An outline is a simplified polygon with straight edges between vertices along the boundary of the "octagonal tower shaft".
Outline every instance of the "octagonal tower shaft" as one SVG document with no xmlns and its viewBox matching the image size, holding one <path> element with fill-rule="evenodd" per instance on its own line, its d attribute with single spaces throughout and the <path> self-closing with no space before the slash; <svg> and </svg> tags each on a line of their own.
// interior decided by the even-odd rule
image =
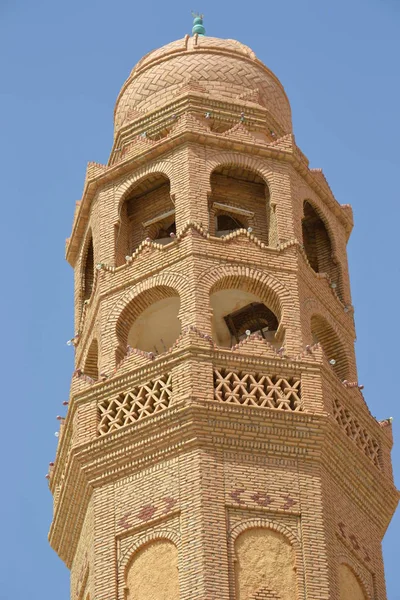
<svg viewBox="0 0 400 600">
<path fill-rule="evenodd" d="M 321 170 L 311 169 L 293 137 L 289 103 L 280 81 L 240 42 L 194 35 L 146 55 L 133 70 L 116 101 L 114 142 L 108 165 L 89 163 L 82 199 L 77 205 L 66 255 L 75 272 L 75 364 L 67 416 L 61 426 L 56 462 L 50 473 L 50 486 L 55 501 L 49 542 L 71 570 L 71 598 L 103 600 L 267 600 L 386 600 L 381 541 L 399 499 L 391 475 L 391 423 L 376 421 L 369 412 L 357 381 L 354 347 L 355 334 L 345 247 L 353 225 L 351 207 L 337 203 Z"/>
</svg>

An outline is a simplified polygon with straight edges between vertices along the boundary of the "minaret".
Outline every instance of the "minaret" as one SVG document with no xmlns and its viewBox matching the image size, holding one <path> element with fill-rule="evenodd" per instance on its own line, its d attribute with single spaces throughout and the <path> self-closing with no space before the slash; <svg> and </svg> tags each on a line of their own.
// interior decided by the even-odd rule
<svg viewBox="0 0 400 600">
<path fill-rule="evenodd" d="M 381 541 L 398 501 L 391 470 L 391 421 L 378 422 L 371 416 L 358 383 L 354 349 L 355 332 L 345 247 L 353 226 L 351 207 L 337 202 L 321 170 L 312 168 L 294 140 L 289 101 L 278 78 L 243 43 L 206 36 L 201 16 L 196 16 L 193 33 L 142 57 L 124 84 L 116 102 L 114 142 L 107 166 L 89 162 L 82 198 L 77 204 L 66 256 L 75 273 L 75 365 L 67 414 L 61 424 L 57 455 L 48 477 L 55 504 L 49 542 L 71 571 L 71 599 L 81 600 L 386 600 Z"/>
</svg>

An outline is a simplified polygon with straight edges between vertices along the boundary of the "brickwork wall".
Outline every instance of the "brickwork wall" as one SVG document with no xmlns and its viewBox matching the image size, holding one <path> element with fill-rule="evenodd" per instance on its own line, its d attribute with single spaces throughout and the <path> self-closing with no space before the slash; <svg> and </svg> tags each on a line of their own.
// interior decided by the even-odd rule
<svg viewBox="0 0 400 600">
<path fill-rule="evenodd" d="M 222 155 L 220 159 L 222 163 L 226 163 L 229 159 L 230 164 L 236 162 L 236 164 L 241 165 L 245 164 L 248 167 L 252 167 L 259 172 L 261 171 L 267 173 L 264 164 L 255 160 L 251 163 L 241 155 L 231 156 L 230 159 Z M 179 189 L 178 185 L 173 185 L 174 189 L 177 190 L 175 194 L 175 204 L 177 212 L 177 221 L 178 233 L 180 228 L 182 229 L 182 222 L 180 222 L 178 217 L 179 213 L 179 207 L 182 205 L 187 205 L 186 199 L 183 195 L 187 194 L 187 190 L 179 194 Z M 207 188 L 211 193 L 210 180 L 211 173 L 214 169 L 208 169 L 207 178 L 200 183 L 198 180 L 199 173 L 197 168 L 196 170 L 197 176 L 194 182 L 196 189 L 204 189 L 207 193 Z M 282 224 L 279 217 L 278 205 L 281 207 L 282 199 L 281 191 L 279 188 L 279 203 L 277 203 L 277 208 L 276 212 L 277 216 L 278 233 L 282 230 L 287 232 L 289 223 L 287 216 Z M 274 197 L 276 196 L 275 187 L 273 184 L 273 179 L 270 175 L 269 178 L 268 183 L 271 189 L 271 202 L 274 202 Z M 246 247 L 246 252 L 245 261 L 246 263 L 249 259 L 254 261 L 256 252 L 250 253 L 248 247 Z M 315 277 L 312 272 L 308 272 L 308 276 L 315 286 L 319 283 L 318 275 Z M 228 254 L 228 258 L 235 256 L 236 260 L 240 255 L 237 251 L 237 247 L 232 249 L 232 253 Z M 302 346 L 303 346 L 310 341 L 310 334 L 308 333 L 309 329 L 305 333 L 306 338 L 302 340 Z M 208 214 L 207 194 L 206 192 L 203 201 Z M 164 256 L 160 255 L 160 266 L 165 264 Z M 135 260 L 135 272 L 140 276 L 138 268 L 137 260 Z M 152 260 L 152 271 L 157 270 L 156 264 Z M 102 254 L 107 255 L 109 253 L 103 245 Z M 331 302 L 330 310 L 335 310 L 335 302 Z M 187 215 L 190 217 L 196 222 L 196 213 L 192 215 Z M 347 337 L 349 336 L 348 329 L 348 325 L 349 319 L 347 319 L 346 330 Z M 111 290 L 118 289 L 119 285 L 114 285 L 114 281 Z M 159 214 L 158 208 L 156 207 L 153 214 Z M 310 267 L 306 265 L 305 271 L 310 271 Z M 350 348 L 354 342 L 349 340 Z M 153 166 L 150 172 L 154 172 L 155 167 Z M 140 179 L 143 179 L 143 173 L 140 174 Z M 118 203 L 118 199 L 115 199 L 114 203 Z M 326 292 L 324 292 L 323 297 L 326 298 Z M 301 216 L 299 221 L 301 229 Z M 201 203 L 197 201 L 196 206 L 197 206 Z M 327 288 L 329 284 L 324 282 Z M 104 241 L 104 236 L 102 236 L 102 240 Z M 173 180 L 171 177 L 171 184 Z M 199 315 L 198 311 L 195 312 Z M 209 158 L 208 156 L 209 162 L 211 162 Z M 117 198 L 118 194 L 116 194 Z M 295 265 L 293 265 L 294 269 Z M 207 308 L 208 312 L 209 308 Z"/>
<path fill-rule="evenodd" d="M 354 350 L 355 333 L 345 246 L 352 227 L 351 209 L 337 203 L 321 171 L 312 170 L 291 135 L 290 108 L 281 84 L 256 58 L 251 50 L 237 42 L 195 37 L 182 40 L 144 57 L 123 87 L 116 108 L 116 134 L 109 166 L 89 164 L 82 200 L 77 206 L 66 256 L 75 269 L 75 363 L 68 412 L 61 428 L 56 460 L 48 479 L 55 499 L 50 542 L 71 570 L 71 598 L 103 600 L 150 599 L 163 587 L 180 600 L 309 600 L 386 599 L 380 542 L 398 501 L 391 469 L 391 428 L 389 422 L 379 423 L 370 415 L 358 382 Z M 249 293 L 276 315 L 279 325 L 272 345 L 255 333 L 231 348 L 219 347 L 213 337 L 213 312 L 209 297 L 224 290 Z M 161 299 L 179 297 L 180 336 L 162 353 L 127 347 L 129 330 L 139 317 Z M 215 235 L 215 217 L 221 210 L 214 202 L 248 212 L 240 217 L 246 228 L 221 238 Z M 159 224 L 143 224 L 174 208 L 164 225 L 176 222 L 176 234 L 166 246 L 155 243 Z M 310 228 L 304 228 L 304 218 L 311 215 Z"/>
<path fill-rule="evenodd" d="M 85 520 L 82 529 L 78 546 L 76 552 L 71 570 L 71 600 L 86 600 L 87 594 L 91 594 L 94 598 L 94 572 L 93 565 L 94 561 L 93 546 L 95 531 L 95 525 L 93 507 L 91 502 L 87 509 Z"/>
<path fill-rule="evenodd" d="M 134 189 L 132 192 L 133 198 L 127 200 L 123 210 L 125 214 L 121 215 L 123 224 L 121 230 L 127 229 L 128 233 L 126 234 L 127 242 L 127 246 L 125 249 L 124 259 L 118 264 L 123 264 L 126 255 L 132 254 L 144 239 L 149 236 L 154 240 L 157 236 L 157 224 L 150 227 L 145 227 L 144 224 L 148 221 L 164 213 L 174 210 L 174 206 L 171 200 L 169 184 L 165 184 L 155 190 L 136 197 Z M 117 253 L 119 244 L 117 243 Z"/>
</svg>

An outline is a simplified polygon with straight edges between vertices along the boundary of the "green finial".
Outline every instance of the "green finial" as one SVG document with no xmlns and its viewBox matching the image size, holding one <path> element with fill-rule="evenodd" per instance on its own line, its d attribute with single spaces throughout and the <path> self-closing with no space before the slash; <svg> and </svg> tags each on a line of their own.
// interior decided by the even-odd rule
<svg viewBox="0 0 400 600">
<path fill-rule="evenodd" d="M 192 15 L 194 19 L 193 22 L 192 34 L 194 35 L 197 34 L 201 36 L 205 36 L 205 29 L 203 25 L 203 19 L 204 15 L 198 13 L 194 13 L 192 10 Z"/>
</svg>

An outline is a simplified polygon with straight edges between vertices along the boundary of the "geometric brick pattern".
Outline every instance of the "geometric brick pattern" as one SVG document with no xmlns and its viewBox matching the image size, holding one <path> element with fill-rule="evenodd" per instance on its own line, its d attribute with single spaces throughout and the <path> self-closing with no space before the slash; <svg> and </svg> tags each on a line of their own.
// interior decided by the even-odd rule
<svg viewBox="0 0 400 600">
<path fill-rule="evenodd" d="M 301 396 L 301 380 L 298 378 L 291 378 L 287 379 L 277 376 L 270 376 L 254 373 L 237 372 L 226 369 L 214 369 L 214 399 L 218 401 L 236 404 L 295 411 L 302 411 Z"/>
<path fill-rule="evenodd" d="M 110 432 L 135 422 L 145 417 L 165 409 L 169 406 L 172 392 L 172 377 L 170 373 L 164 375 L 134 388 L 128 392 L 121 394 L 116 398 L 103 400 L 99 404 L 100 422 L 98 428 L 99 435 L 103 435 Z"/>
<path fill-rule="evenodd" d="M 188 52 L 184 50 L 184 40 L 180 40 L 181 48 L 174 48 L 173 53 L 170 46 L 163 48 L 163 56 L 151 55 L 146 63 L 137 66 L 122 91 L 117 101 L 115 113 L 116 131 L 121 127 L 132 109 L 148 112 L 149 108 L 153 109 L 164 103 L 167 98 L 171 96 L 171 92 L 178 92 L 187 84 L 189 75 L 202 85 L 208 95 L 220 100 L 222 91 L 224 98 L 233 100 L 239 95 L 251 90 L 256 91 L 259 103 L 267 107 L 272 116 L 282 128 L 282 133 L 288 133 L 291 129 L 291 117 L 289 103 L 282 89 L 268 70 L 264 66 L 262 75 L 259 64 L 242 44 L 234 43 L 232 49 L 236 56 L 219 54 L 217 61 L 214 56 L 202 51 L 202 47 L 211 45 L 215 48 L 220 41 L 215 38 L 199 39 L 197 43 L 200 51 L 193 52 L 193 37 L 189 41 Z M 225 40 L 223 45 L 225 52 L 231 44 L 229 40 Z M 240 54 L 240 69 L 238 69 L 237 54 Z M 149 62 L 154 60 L 153 66 L 149 69 Z"/>
<path fill-rule="evenodd" d="M 379 469 L 380 467 L 380 459 L 379 461 L 380 448 L 379 444 L 360 424 L 356 418 L 352 415 L 350 411 L 343 406 L 336 398 L 334 401 L 334 417 L 336 421 L 346 433 L 346 434 L 364 453 Z"/>
</svg>

